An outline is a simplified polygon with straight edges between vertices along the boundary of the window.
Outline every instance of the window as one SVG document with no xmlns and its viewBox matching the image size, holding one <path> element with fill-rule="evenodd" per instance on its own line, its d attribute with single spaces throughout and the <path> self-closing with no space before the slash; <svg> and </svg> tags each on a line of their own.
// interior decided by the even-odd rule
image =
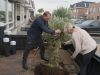
<svg viewBox="0 0 100 75">
<path fill-rule="evenodd" d="M 100 13 L 100 6 L 98 10 Z"/>
<path fill-rule="evenodd" d="M 24 19 L 26 19 L 27 11 L 26 7 L 25 9 L 24 7 Z"/>
<path fill-rule="evenodd" d="M 92 23 L 94 21 L 92 20 L 88 20 L 90 21 L 86 21 L 81 24 L 82 25 L 88 25 Z"/>
<path fill-rule="evenodd" d="M 5 0 L 1 0 L 0 3 L 0 22 L 1 22 L 5 23 L 6 21 L 6 5 L 4 4 L 6 4 Z"/>
<path fill-rule="evenodd" d="M 0 3 L 0 23 L 3 23 L 5 25 L 6 29 L 10 30 L 11 29 L 14 27 L 14 3 L 12 3 L 7 0 L 1 0 Z"/>
<path fill-rule="evenodd" d="M 93 11 L 93 9 L 91 7 L 89 10 L 89 13 L 92 13 Z"/>
<path fill-rule="evenodd" d="M 74 11 L 74 13 L 78 13 L 78 9 L 74 9 L 73 13 Z"/>
<path fill-rule="evenodd" d="M 84 3 L 84 6 L 87 7 L 87 3 Z"/>
<path fill-rule="evenodd" d="M 12 21 L 13 21 L 13 7 L 12 3 L 8 2 L 8 12 L 9 22 Z"/>
<path fill-rule="evenodd" d="M 13 23 L 10 23 L 9 26 L 9 28 L 13 27 Z"/>
<path fill-rule="evenodd" d="M 93 8 L 93 12 L 95 13 L 96 12 L 96 8 Z"/>
<path fill-rule="evenodd" d="M 94 21 L 94 22 L 90 24 L 97 26 L 100 24 L 100 22 L 99 21 Z"/>
</svg>

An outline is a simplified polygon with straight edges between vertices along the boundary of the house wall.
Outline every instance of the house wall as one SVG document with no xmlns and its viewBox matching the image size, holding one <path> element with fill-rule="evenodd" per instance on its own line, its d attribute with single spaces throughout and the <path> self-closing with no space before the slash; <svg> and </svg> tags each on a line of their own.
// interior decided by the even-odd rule
<svg viewBox="0 0 100 75">
<path fill-rule="evenodd" d="M 95 4 L 91 4 L 88 9 L 88 17 L 89 19 L 100 20 L 100 3 L 93 3 Z"/>
<path fill-rule="evenodd" d="M 74 8 L 76 9 L 72 9 L 72 15 L 73 13 L 72 17 L 76 19 L 79 19 L 85 17 L 83 16 L 87 16 L 86 11 L 87 13 L 87 8 Z"/>
<path fill-rule="evenodd" d="M 84 19 L 88 19 L 88 9 L 90 4 L 94 4 L 94 2 L 83 1 L 70 5 L 70 7 L 72 11 L 72 18 L 74 19 L 78 19 L 83 18 Z"/>
</svg>

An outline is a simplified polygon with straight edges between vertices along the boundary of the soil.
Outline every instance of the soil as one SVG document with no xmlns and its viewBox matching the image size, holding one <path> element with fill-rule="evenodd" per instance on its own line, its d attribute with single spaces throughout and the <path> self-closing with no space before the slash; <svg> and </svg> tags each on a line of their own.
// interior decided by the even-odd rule
<svg viewBox="0 0 100 75">
<path fill-rule="evenodd" d="M 35 71 L 34 69 L 35 75 L 69 75 L 69 73 L 66 69 L 62 69 L 54 67 L 50 67 L 46 65 L 41 64 L 37 66 L 36 65 Z"/>
</svg>

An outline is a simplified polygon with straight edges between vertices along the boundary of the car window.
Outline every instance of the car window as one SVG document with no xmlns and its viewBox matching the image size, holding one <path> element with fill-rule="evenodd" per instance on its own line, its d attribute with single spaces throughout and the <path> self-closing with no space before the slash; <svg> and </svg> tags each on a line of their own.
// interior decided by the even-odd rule
<svg viewBox="0 0 100 75">
<path fill-rule="evenodd" d="M 88 21 L 86 21 L 81 24 L 83 25 L 88 25 L 94 21 L 92 20 Z"/>
<path fill-rule="evenodd" d="M 100 22 L 98 21 L 94 21 L 96 22 L 94 22 L 90 24 L 96 26 L 100 25 Z"/>
</svg>

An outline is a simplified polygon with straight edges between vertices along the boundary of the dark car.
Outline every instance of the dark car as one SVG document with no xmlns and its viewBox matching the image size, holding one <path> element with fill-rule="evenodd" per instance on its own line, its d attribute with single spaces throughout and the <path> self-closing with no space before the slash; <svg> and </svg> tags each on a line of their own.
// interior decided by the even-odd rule
<svg viewBox="0 0 100 75">
<path fill-rule="evenodd" d="M 80 19 L 79 19 L 75 21 L 74 24 L 81 24 L 86 20 Z"/>
<path fill-rule="evenodd" d="M 78 24 L 80 24 L 84 22 L 86 20 L 82 19 L 71 19 L 75 25 Z"/>
<path fill-rule="evenodd" d="M 100 21 L 98 20 L 88 20 L 84 22 L 81 24 L 76 25 L 80 27 L 83 29 L 84 29 L 90 33 L 100 33 Z"/>
</svg>

